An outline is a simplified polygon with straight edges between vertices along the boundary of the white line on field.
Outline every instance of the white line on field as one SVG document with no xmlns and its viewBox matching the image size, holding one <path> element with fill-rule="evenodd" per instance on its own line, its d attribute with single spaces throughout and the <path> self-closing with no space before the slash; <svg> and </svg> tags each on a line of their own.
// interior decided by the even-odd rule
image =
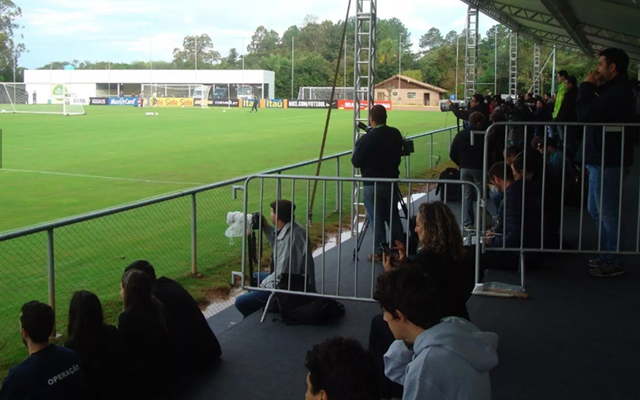
<svg viewBox="0 0 640 400">
<path fill-rule="evenodd" d="M 129 178 L 115 177 L 92 175 L 83 174 L 67 173 L 47 171 L 28 170 L 14 169 L 2 168 L 0 171 L 16 172 L 23 173 L 36 173 L 52 175 L 56 175 L 76 177 L 91 178 L 127 181 L 147 183 L 168 184 L 191 185 L 205 185 L 205 183 L 193 182 L 164 181 Z"/>
</svg>

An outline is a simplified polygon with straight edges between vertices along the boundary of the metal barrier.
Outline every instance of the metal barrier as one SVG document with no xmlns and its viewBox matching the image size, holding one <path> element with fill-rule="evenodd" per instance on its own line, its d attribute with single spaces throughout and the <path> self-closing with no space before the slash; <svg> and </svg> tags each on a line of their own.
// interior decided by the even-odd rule
<svg viewBox="0 0 640 400">
<path fill-rule="evenodd" d="M 589 124 L 579 123 L 502 122 L 493 125 L 485 136 L 483 198 L 488 199 L 488 185 L 493 177 L 487 176 L 491 166 L 490 154 L 497 154 L 519 139 L 523 140 L 525 150 L 522 154 L 523 164 L 523 176 L 530 172 L 534 175 L 532 179 L 516 178 L 522 182 L 522 189 L 514 190 L 520 196 L 521 210 L 508 210 L 509 189 L 503 191 L 505 197 L 502 218 L 505 236 L 515 232 L 507 232 L 507 214 L 519 216 L 519 232 L 514 233 L 518 243 L 509 245 L 504 239 L 501 246 L 493 246 L 483 243 L 483 251 L 520 252 L 520 284 L 523 291 L 525 270 L 524 253 L 588 253 L 612 257 L 620 255 L 640 255 L 640 186 L 637 181 L 625 192 L 623 182 L 630 169 L 624 165 L 625 157 L 633 156 L 634 144 L 631 139 L 638 136 L 639 124 L 593 123 Z M 606 166 L 604 174 L 599 166 L 590 165 L 584 156 L 590 139 L 603 143 L 597 164 Z M 636 223 L 633 232 L 633 243 L 629 243 L 629 235 L 625 236 L 627 243 L 621 241 L 622 226 L 632 219 Z M 585 208 L 587 204 L 596 226 L 597 243 L 589 243 L 595 234 L 584 221 Z M 530 144 L 537 132 L 541 146 L 534 150 Z M 533 199 L 527 202 L 527 198 L 537 198 L 541 204 L 538 211 L 532 210 Z M 535 166 L 537 155 L 531 151 L 538 151 L 543 165 Z M 488 229 L 486 217 L 484 212 L 482 225 L 484 232 Z M 574 197 L 574 207 L 566 205 L 569 196 Z M 623 207 L 623 195 L 632 204 Z M 502 176 L 506 176 L 509 166 L 505 163 Z M 566 240 L 574 241 L 572 248 L 567 248 Z M 560 146 L 552 145 L 559 138 Z M 514 137 L 514 133 L 519 131 L 521 137 Z M 640 165 L 636 159 L 635 169 Z M 627 219 L 622 220 L 623 211 Z M 579 231 L 571 232 L 577 226 Z"/>
<path fill-rule="evenodd" d="M 264 271 L 259 261 L 263 260 L 262 241 L 263 221 L 252 227 L 245 225 L 245 231 L 254 229 L 260 237 L 255 243 L 258 263 L 258 270 L 251 270 L 248 254 L 252 254 L 247 236 L 243 238 L 242 285 L 246 290 L 270 292 L 269 302 L 275 293 L 300 293 L 305 295 L 350 300 L 373 301 L 375 279 L 383 269 L 373 258 L 368 262 L 360 262 L 358 257 L 345 260 L 343 248 L 348 245 L 347 258 L 351 249 L 357 246 L 359 236 L 365 234 L 362 223 L 355 227 L 353 236 L 349 230 L 343 229 L 343 214 L 338 215 L 337 221 L 330 219 L 327 204 L 332 197 L 327 190 L 337 183 L 340 202 L 338 209 L 343 210 L 343 202 L 350 202 L 349 189 L 353 183 L 366 182 L 374 184 L 373 209 L 378 205 L 379 193 L 390 190 L 388 199 L 394 199 L 396 187 L 392 184 L 407 185 L 406 205 L 410 215 L 416 215 L 417 205 L 423 202 L 433 200 L 432 186 L 439 183 L 458 186 L 470 186 L 479 199 L 480 189 L 472 183 L 458 180 L 398 179 L 375 179 L 344 177 L 314 177 L 295 175 L 282 175 L 277 177 L 262 174 L 248 178 L 245 185 L 244 202 L 244 214 L 258 212 L 264 216 L 265 206 L 280 195 L 298 206 L 297 221 L 293 214 L 284 218 L 293 221 L 280 228 L 287 234 L 290 241 L 294 240 L 290 229 L 297 229 L 299 241 L 304 228 L 304 246 L 298 243 L 298 249 L 304 254 L 294 254 L 292 242 L 288 244 L 289 254 L 281 254 L 278 250 L 278 240 L 274 240 L 271 262 L 276 267 L 266 286 L 262 284 L 258 275 L 253 283 L 245 281 L 251 274 Z M 314 182 L 319 182 L 318 201 L 321 205 L 318 219 L 320 226 L 315 225 L 315 235 L 318 239 L 318 268 L 306 257 L 313 247 L 309 232 L 313 227 L 305 211 L 310 202 L 310 188 Z M 391 243 L 396 203 L 391 201 L 386 239 L 387 243 Z M 335 235 L 335 245 L 327 247 L 327 222 L 335 222 L 338 226 Z M 475 257 L 476 267 L 480 261 L 480 232 L 476 231 L 474 239 L 476 252 Z M 304 275 L 304 285 L 292 285 L 291 276 Z M 476 225 L 480 225 L 481 200 L 475 206 Z M 277 202 L 276 209 L 265 208 L 272 213 L 272 223 L 278 220 L 279 211 Z M 290 188 L 285 194 L 278 192 L 278 181 L 285 182 L 284 187 Z M 375 243 L 375 235 L 371 231 L 371 249 L 378 249 L 381 243 Z M 404 222 L 403 229 L 407 244 L 411 233 L 407 228 L 408 224 Z M 288 270 L 278 270 L 277 266 L 281 261 L 286 268 L 288 260 Z M 327 266 L 327 255 L 333 251 L 329 258 L 336 261 Z M 277 231 L 270 227 L 266 235 L 275 235 Z M 462 205 L 460 222 L 466 209 Z M 373 226 L 377 223 L 377 215 L 373 215 Z M 294 259 L 303 264 L 292 265 Z M 315 285 L 310 284 L 312 278 Z M 288 281 L 282 282 L 288 276 Z M 342 189 L 346 184 L 347 190 Z"/>
<path fill-rule="evenodd" d="M 49 303 L 56 310 L 57 332 L 65 332 L 67 309 L 73 290 L 91 290 L 99 296 L 105 309 L 105 318 L 112 323 L 116 322 L 120 306 L 118 283 L 125 266 L 137 259 L 146 259 L 156 266 L 157 274 L 175 278 L 185 278 L 202 273 L 207 276 L 223 273 L 228 277 L 241 261 L 238 247 L 230 247 L 228 238 L 224 237 L 226 213 L 243 207 L 235 194 L 247 180 L 246 176 L 217 183 L 37 226 L 0 234 L 0 369 L 23 357 L 23 348 L 17 330 L 17 317 L 23 303 L 34 299 Z M 434 151 L 434 139 L 451 137 L 455 126 L 413 136 L 416 143 L 416 156 L 411 164 L 411 175 L 427 171 L 434 158 L 448 156 L 448 147 L 439 153 Z M 351 176 L 350 150 L 330 156 L 324 157 L 321 176 Z M 288 171 L 302 175 L 315 175 L 317 159 L 263 172 L 275 176 Z M 202 289 L 205 285 L 202 280 L 185 280 L 181 281 L 190 290 Z M 337 213 L 338 200 L 334 199 L 332 205 Z"/>
</svg>

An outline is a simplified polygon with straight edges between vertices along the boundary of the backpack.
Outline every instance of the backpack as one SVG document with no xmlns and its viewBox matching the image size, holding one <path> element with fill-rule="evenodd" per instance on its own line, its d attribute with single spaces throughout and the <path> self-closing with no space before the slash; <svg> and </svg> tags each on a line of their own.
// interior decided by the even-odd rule
<svg viewBox="0 0 640 400">
<path fill-rule="evenodd" d="M 447 201 L 451 201 L 455 202 L 461 200 L 461 189 L 459 185 L 446 185 L 446 195 L 445 192 L 445 183 L 438 183 L 435 194 L 440 196 L 440 201 L 445 202 L 445 197 Z M 460 180 L 460 171 L 455 168 L 446 168 L 440 175 L 438 179 L 441 180 Z"/>
<path fill-rule="evenodd" d="M 334 320 L 345 315 L 344 304 L 332 299 L 291 294 L 286 294 L 278 293 L 275 297 L 280 313 L 280 317 L 281 321 L 288 325 L 319 325 Z"/>
<path fill-rule="evenodd" d="M 281 321 L 288 325 L 318 325 L 335 319 L 343 316 L 345 312 L 344 305 L 332 299 L 316 297 L 306 295 L 291 293 L 276 293 L 274 297 L 273 307 L 272 311 L 279 312 Z M 300 275 L 296 275 L 282 274 L 278 286 L 279 289 L 287 289 L 290 283 L 290 291 L 304 291 L 304 276 Z"/>
</svg>

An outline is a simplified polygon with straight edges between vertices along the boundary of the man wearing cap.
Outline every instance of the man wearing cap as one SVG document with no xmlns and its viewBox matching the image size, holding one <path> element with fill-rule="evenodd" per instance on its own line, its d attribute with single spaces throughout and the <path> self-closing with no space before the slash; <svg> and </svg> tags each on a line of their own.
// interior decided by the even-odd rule
<svg viewBox="0 0 640 400">
<path fill-rule="evenodd" d="M 270 203 L 271 211 L 270 221 L 276 226 L 271 226 L 264 215 L 262 216 L 261 229 L 273 249 L 271 260 L 272 273 L 260 272 L 255 275 L 258 285 L 263 288 L 272 289 L 278 288 L 282 289 L 315 292 L 315 276 L 314 263 L 306 229 L 294 220 L 295 205 L 290 200 L 278 200 Z M 254 291 L 237 297 L 235 304 L 236 308 L 246 317 L 265 306 L 271 292 Z M 300 276 L 303 278 L 301 287 L 293 287 L 298 284 Z M 283 274 L 288 278 L 283 280 Z"/>
</svg>

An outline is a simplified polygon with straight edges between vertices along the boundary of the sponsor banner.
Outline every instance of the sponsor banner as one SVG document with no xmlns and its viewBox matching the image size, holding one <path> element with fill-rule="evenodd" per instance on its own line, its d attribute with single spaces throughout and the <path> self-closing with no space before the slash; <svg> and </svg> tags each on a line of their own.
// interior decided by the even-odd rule
<svg viewBox="0 0 640 400">
<path fill-rule="evenodd" d="M 264 99 L 262 100 L 261 101 L 261 107 L 266 108 L 287 108 L 287 100 L 285 99 Z"/>
<path fill-rule="evenodd" d="M 138 104 L 138 97 L 110 97 L 108 101 L 108 105 L 113 106 L 134 106 Z"/>
<path fill-rule="evenodd" d="M 287 101 L 288 103 L 288 108 L 305 108 L 324 109 L 328 108 L 332 105 L 329 101 L 315 100 L 300 100 L 292 99 Z M 337 103 L 335 100 L 333 103 L 334 108 L 336 107 Z"/>
<path fill-rule="evenodd" d="M 225 100 L 217 99 L 218 100 L 209 101 L 210 105 L 214 106 L 215 107 L 239 107 L 240 101 L 236 99 Z"/>
<path fill-rule="evenodd" d="M 353 110 L 354 106 L 354 100 L 339 100 L 337 108 L 343 110 Z M 388 110 L 392 110 L 392 103 L 389 101 L 379 101 L 378 100 L 374 101 L 374 105 L 382 105 Z M 368 105 L 368 101 L 363 101 L 359 104 L 361 109 L 366 109 Z"/>
<path fill-rule="evenodd" d="M 89 100 L 89 104 L 92 105 L 108 105 L 109 101 L 109 98 L 105 97 L 91 97 Z"/>
<path fill-rule="evenodd" d="M 245 98 L 237 100 L 239 101 L 239 107 L 245 107 L 252 108 L 254 103 L 254 100 L 252 99 L 243 99 Z M 263 100 L 258 99 L 259 105 L 260 108 L 264 108 Z"/>
<path fill-rule="evenodd" d="M 151 99 L 151 106 L 154 107 L 193 107 L 195 102 L 193 98 L 170 98 L 166 97 L 160 98 L 155 98 L 155 97 Z"/>
<path fill-rule="evenodd" d="M 89 102 L 90 101 L 86 98 L 70 98 L 69 104 L 76 105 L 87 105 Z"/>
</svg>

